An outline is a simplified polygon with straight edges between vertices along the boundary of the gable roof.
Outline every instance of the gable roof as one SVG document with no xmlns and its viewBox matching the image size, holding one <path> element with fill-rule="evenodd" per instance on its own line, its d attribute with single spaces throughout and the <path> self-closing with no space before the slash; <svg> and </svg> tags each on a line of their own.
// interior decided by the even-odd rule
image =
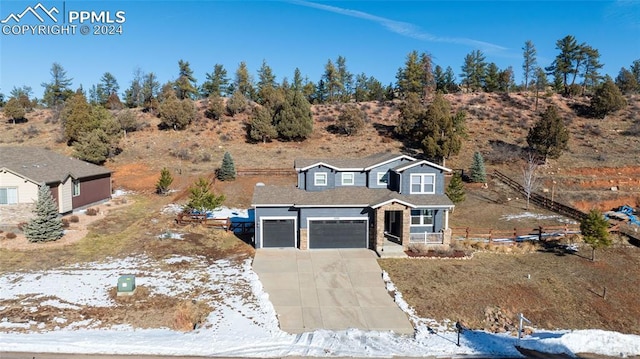
<svg viewBox="0 0 640 359">
<path fill-rule="evenodd" d="M 376 208 L 392 202 L 398 202 L 413 208 L 426 206 L 433 207 L 451 208 L 455 206 L 446 195 L 428 194 L 407 196 L 387 189 L 375 189 L 364 187 L 340 187 L 322 191 L 310 192 L 288 186 L 255 186 L 252 206 L 257 207 L 261 206 L 290 207 L 369 207 Z"/>
<path fill-rule="evenodd" d="M 396 172 L 401 172 L 407 169 L 417 166 L 421 165 L 425 165 L 439 169 L 446 172 L 452 172 L 452 170 L 448 168 L 438 165 L 429 161 L 423 160 L 414 160 L 413 162 L 400 164 L 392 169 Z"/>
<path fill-rule="evenodd" d="M 7 170 L 13 173 L 36 183 L 52 183 L 61 182 L 70 176 L 75 179 L 104 175 L 109 175 L 111 171 L 103 167 L 73 158 L 62 155 L 47 149 L 35 147 L 0 147 L 0 170 Z"/>
<path fill-rule="evenodd" d="M 404 158 L 414 162 L 416 160 L 410 156 L 394 153 L 386 152 L 376 154 L 362 158 L 352 159 L 339 159 L 335 158 L 325 159 L 319 159 L 299 158 L 294 161 L 294 167 L 298 172 L 307 170 L 310 168 L 317 166 L 323 166 L 338 170 L 346 170 L 365 171 L 370 169 L 393 161 L 400 158 Z"/>
</svg>

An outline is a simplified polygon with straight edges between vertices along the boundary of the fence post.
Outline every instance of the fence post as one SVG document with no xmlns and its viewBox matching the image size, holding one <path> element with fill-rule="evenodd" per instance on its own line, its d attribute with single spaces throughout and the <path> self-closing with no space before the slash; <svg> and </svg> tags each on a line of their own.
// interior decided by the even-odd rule
<svg viewBox="0 0 640 359">
<path fill-rule="evenodd" d="M 493 229 L 490 229 L 489 232 L 489 244 L 492 244 L 493 240 L 493 234 L 492 236 Z"/>
<path fill-rule="evenodd" d="M 539 241 L 542 241 L 543 227 L 541 226 L 539 226 Z"/>
<path fill-rule="evenodd" d="M 465 232 L 465 236 L 466 240 L 469 240 L 469 227 L 466 227 Z"/>
<path fill-rule="evenodd" d="M 514 243 L 516 241 L 518 236 L 517 233 L 517 227 L 515 227 L 514 230 L 514 235 L 513 239 Z"/>
</svg>

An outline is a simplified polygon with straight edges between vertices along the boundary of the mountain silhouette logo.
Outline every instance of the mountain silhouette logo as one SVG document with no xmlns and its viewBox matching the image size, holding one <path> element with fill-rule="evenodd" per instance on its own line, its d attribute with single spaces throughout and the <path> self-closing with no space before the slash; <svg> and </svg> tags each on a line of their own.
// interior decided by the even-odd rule
<svg viewBox="0 0 640 359">
<path fill-rule="evenodd" d="M 41 3 L 37 3 L 34 7 L 28 6 L 25 10 L 18 14 L 12 13 L 5 18 L 5 19 L 0 21 L 0 23 L 7 23 L 11 21 L 18 23 L 22 20 L 23 17 L 30 13 L 31 14 L 42 23 L 44 23 L 47 17 L 57 23 L 58 21 L 54 14 L 58 14 L 59 10 L 55 7 L 48 9 L 43 5 Z"/>
</svg>

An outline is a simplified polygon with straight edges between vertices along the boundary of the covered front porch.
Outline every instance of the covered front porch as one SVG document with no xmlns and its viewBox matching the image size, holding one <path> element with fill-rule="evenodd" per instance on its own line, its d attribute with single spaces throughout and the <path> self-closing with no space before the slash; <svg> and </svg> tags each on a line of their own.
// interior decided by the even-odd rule
<svg viewBox="0 0 640 359">
<path fill-rule="evenodd" d="M 394 201 L 375 208 L 376 225 L 375 232 L 375 250 L 379 255 L 387 257 L 402 253 L 407 250 L 410 244 L 421 244 L 436 248 L 443 247 L 448 247 L 451 240 L 451 232 L 448 226 L 449 207 L 422 207 L 418 208 L 410 204 Z"/>
</svg>

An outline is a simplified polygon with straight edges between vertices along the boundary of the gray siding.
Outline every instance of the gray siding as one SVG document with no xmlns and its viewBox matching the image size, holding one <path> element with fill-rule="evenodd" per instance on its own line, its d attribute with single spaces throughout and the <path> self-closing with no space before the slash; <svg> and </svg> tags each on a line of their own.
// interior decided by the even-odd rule
<svg viewBox="0 0 640 359">
<path fill-rule="evenodd" d="M 306 173 L 305 184 L 303 188 L 308 191 L 320 191 L 332 188 L 334 188 L 336 180 L 335 171 L 329 168 L 321 166 L 317 166 L 309 169 Z M 319 172 L 327 173 L 327 186 L 316 186 L 314 180 L 315 174 Z"/>
<path fill-rule="evenodd" d="M 390 169 L 398 166 L 404 163 L 411 162 L 407 159 L 402 158 L 383 165 L 372 168 L 368 173 L 368 188 L 385 188 L 394 189 L 388 185 L 384 186 L 379 186 L 377 183 L 377 172 L 389 172 Z"/>
<path fill-rule="evenodd" d="M 435 194 L 444 194 L 444 178 L 443 171 L 439 169 L 424 164 L 422 165 L 416 166 L 408 169 L 402 172 L 400 178 L 400 193 L 406 195 L 410 195 L 410 182 L 411 174 L 435 174 Z"/>
<path fill-rule="evenodd" d="M 364 208 L 356 208 L 353 207 L 349 208 L 300 208 L 300 220 L 299 227 L 302 229 L 307 228 L 307 219 L 310 217 L 337 218 L 340 217 L 368 217 L 371 224 L 372 221 L 370 209 Z"/>
<path fill-rule="evenodd" d="M 444 225 L 444 210 L 434 210 L 434 223 L 433 227 L 429 226 L 410 226 L 410 233 L 418 233 L 431 232 L 438 233 L 443 229 Z"/>
<path fill-rule="evenodd" d="M 297 209 L 292 207 L 256 207 L 255 210 L 255 224 L 254 237 L 255 247 L 258 248 L 262 247 L 261 229 L 260 227 L 261 217 L 297 217 L 297 223 L 300 223 L 300 219 L 298 217 L 299 214 Z"/>
<path fill-rule="evenodd" d="M 334 180 L 335 186 L 336 187 L 344 186 L 342 184 L 342 175 L 345 173 L 353 173 L 354 177 L 354 184 L 352 185 L 346 185 L 343 187 L 355 187 L 357 186 L 364 187 L 366 186 L 367 178 L 367 174 L 364 172 L 345 171 L 343 172 L 337 172 L 336 171 Z"/>
</svg>

